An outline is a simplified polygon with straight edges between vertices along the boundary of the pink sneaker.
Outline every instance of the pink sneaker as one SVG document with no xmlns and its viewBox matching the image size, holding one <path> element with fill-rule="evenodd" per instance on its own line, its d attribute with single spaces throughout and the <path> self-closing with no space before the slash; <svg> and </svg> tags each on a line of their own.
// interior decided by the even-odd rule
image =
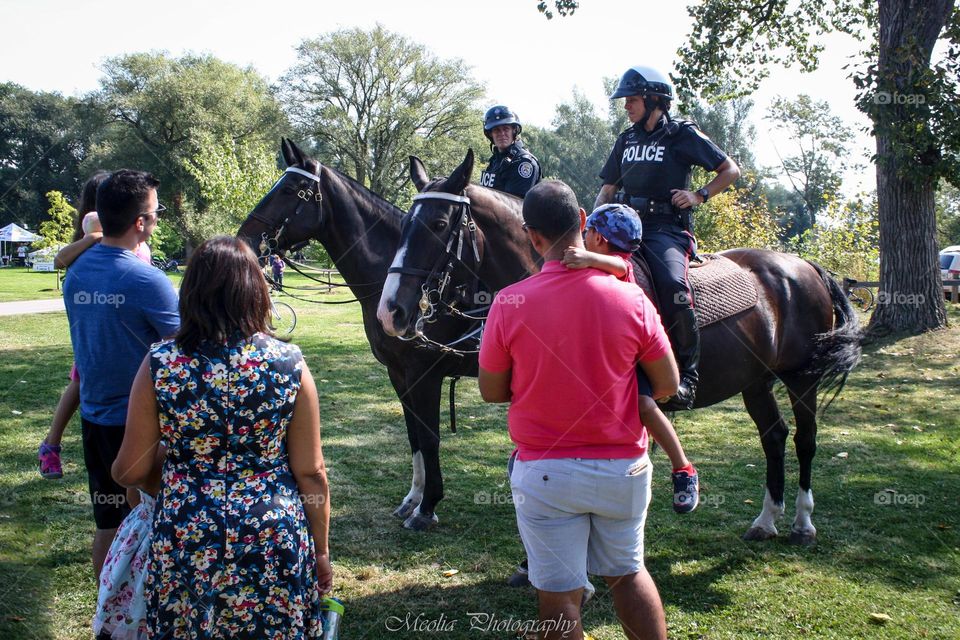
<svg viewBox="0 0 960 640">
<path fill-rule="evenodd" d="M 50 445 L 43 441 L 39 448 L 38 456 L 40 464 L 40 472 L 41 476 L 47 479 L 58 479 L 63 477 L 62 466 L 60 457 L 61 445 Z"/>
</svg>

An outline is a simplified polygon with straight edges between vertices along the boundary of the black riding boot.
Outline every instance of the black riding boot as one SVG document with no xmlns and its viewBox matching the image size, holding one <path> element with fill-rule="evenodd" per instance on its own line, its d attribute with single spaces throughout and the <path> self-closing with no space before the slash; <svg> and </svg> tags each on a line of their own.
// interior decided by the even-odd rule
<svg viewBox="0 0 960 640">
<path fill-rule="evenodd" d="M 690 308 L 676 310 L 671 320 L 672 329 L 670 335 L 677 361 L 680 377 L 680 382 L 677 394 L 669 399 L 662 407 L 666 410 L 684 410 L 693 408 L 699 376 L 698 369 L 700 350 L 700 335 L 694 310 Z"/>
</svg>

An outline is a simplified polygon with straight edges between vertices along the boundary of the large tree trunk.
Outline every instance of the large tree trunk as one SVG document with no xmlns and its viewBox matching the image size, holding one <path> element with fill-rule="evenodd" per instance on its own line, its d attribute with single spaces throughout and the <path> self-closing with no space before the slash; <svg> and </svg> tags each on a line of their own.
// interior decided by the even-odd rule
<svg viewBox="0 0 960 640">
<path fill-rule="evenodd" d="M 876 333 L 891 331 L 917 333 L 946 326 L 946 313 L 938 263 L 934 206 L 935 179 L 933 174 L 919 179 L 916 167 L 903 166 L 908 162 L 922 163 L 931 150 L 917 149 L 912 160 L 894 151 L 897 144 L 891 136 L 890 129 L 916 118 L 916 110 L 908 111 L 895 95 L 918 95 L 922 93 L 919 81 L 922 73 L 929 67 L 933 46 L 953 7 L 954 0 L 879 0 L 879 75 L 883 84 L 885 78 L 895 78 L 894 85 L 882 84 L 880 88 L 893 88 L 892 98 L 875 113 L 877 136 L 877 182 L 880 240 L 880 289 L 877 306 L 871 319 L 870 330 Z"/>
</svg>

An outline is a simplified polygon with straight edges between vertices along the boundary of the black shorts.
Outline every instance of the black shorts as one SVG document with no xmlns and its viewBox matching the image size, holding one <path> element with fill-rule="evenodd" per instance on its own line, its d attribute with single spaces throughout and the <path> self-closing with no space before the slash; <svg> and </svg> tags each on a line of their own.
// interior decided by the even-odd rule
<svg viewBox="0 0 960 640">
<path fill-rule="evenodd" d="M 636 368 L 638 395 L 643 395 L 652 397 L 652 386 L 642 367 L 638 364 Z"/>
<path fill-rule="evenodd" d="M 96 529 L 116 529 L 130 510 L 126 500 L 126 490 L 113 479 L 111 469 L 122 443 L 125 429 L 124 425 L 101 425 L 81 418 L 83 453 L 88 475 L 88 483 Z"/>
</svg>

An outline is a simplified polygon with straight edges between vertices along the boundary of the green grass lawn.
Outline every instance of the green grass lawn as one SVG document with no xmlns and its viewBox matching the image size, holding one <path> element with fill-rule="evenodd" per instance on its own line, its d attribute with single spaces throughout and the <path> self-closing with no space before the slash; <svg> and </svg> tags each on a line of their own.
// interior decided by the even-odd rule
<svg viewBox="0 0 960 640">
<path fill-rule="evenodd" d="M 62 296 L 57 284 L 57 275 L 52 272 L 34 272 L 22 267 L 0 268 L 0 303 L 5 302 L 58 298 Z M 285 284 L 295 286 L 310 284 L 308 280 L 298 274 L 288 271 L 285 277 Z M 181 272 L 168 274 L 175 286 L 179 286 L 182 275 L 182 267 Z"/>
<path fill-rule="evenodd" d="M 960 312 L 952 306 L 952 329 L 869 347 L 863 363 L 821 423 L 814 478 L 819 544 L 811 549 L 786 544 L 796 491 L 796 460 L 787 449 L 787 510 L 778 540 L 748 544 L 739 538 L 759 511 L 763 495 L 764 461 L 755 429 L 738 399 L 678 418 L 677 429 L 702 478 L 703 505 L 692 515 L 676 516 L 671 508 L 668 466 L 661 452 L 655 453 L 654 496 L 646 531 L 648 565 L 661 590 L 672 638 L 960 638 L 960 405 L 956 398 L 960 345 Z M 322 308 L 294 302 L 301 319 L 293 338 L 302 347 L 320 388 L 325 448 L 332 489 L 332 552 L 335 558 L 336 592 L 347 603 L 342 637 L 354 640 L 390 637 L 509 638 L 513 633 L 471 631 L 470 612 L 491 615 L 502 624 L 537 616 L 533 592 L 506 588 L 504 582 L 522 555 L 504 469 L 511 446 L 506 435 L 504 407 L 482 404 L 473 381 L 460 384 L 458 434 L 444 432 L 442 452 L 446 497 L 438 509 L 440 525 L 424 535 L 405 531 L 390 514 L 410 485 L 410 458 L 400 410 L 382 368 L 369 353 L 356 305 Z M 0 638 L 88 639 L 96 587 L 88 563 L 92 526 L 76 418 L 65 438 L 66 477 L 59 481 L 44 480 L 36 473 L 36 453 L 70 366 L 71 353 L 63 313 L 0 319 Z M 585 608 L 584 627 L 593 638 L 622 638 L 607 589 L 597 580 L 598 594 Z M 406 632 L 403 621 L 418 618 L 447 631 Z"/>
</svg>

